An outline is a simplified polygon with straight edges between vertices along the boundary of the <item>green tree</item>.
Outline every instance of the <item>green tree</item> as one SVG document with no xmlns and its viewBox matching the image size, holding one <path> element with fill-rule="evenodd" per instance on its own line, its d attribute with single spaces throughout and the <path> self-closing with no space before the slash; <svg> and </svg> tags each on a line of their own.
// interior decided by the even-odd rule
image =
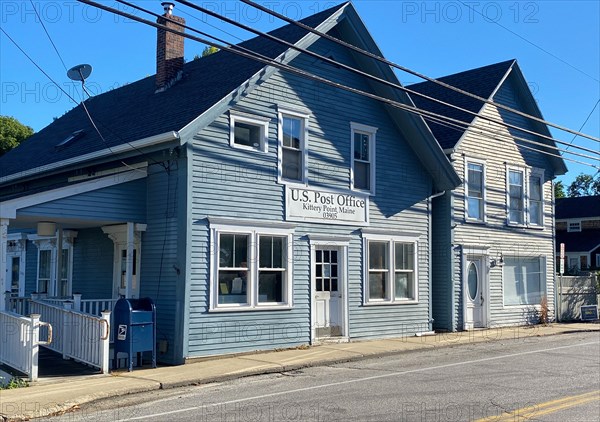
<svg viewBox="0 0 600 422">
<path fill-rule="evenodd" d="M 218 52 L 220 50 L 216 47 L 212 46 L 206 46 L 203 51 L 201 57 L 205 57 L 214 53 Z"/>
<path fill-rule="evenodd" d="M 568 197 L 593 196 L 600 196 L 600 172 L 594 176 L 587 174 L 580 173 L 576 178 L 571 184 L 568 189 Z"/>
<path fill-rule="evenodd" d="M 554 185 L 554 195 L 556 199 L 563 198 L 567 197 L 566 196 L 564 188 L 564 185 L 562 181 L 556 181 Z"/>
<path fill-rule="evenodd" d="M 34 130 L 30 127 L 23 124 L 13 117 L 7 116 L 0 116 L 0 156 L 17 146 L 24 140 L 33 134 Z"/>
</svg>

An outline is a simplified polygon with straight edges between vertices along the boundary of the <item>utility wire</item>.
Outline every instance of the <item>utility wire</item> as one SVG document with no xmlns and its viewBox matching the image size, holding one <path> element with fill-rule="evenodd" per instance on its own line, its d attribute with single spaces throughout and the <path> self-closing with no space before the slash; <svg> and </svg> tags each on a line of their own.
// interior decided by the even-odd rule
<svg viewBox="0 0 600 422">
<path fill-rule="evenodd" d="M 36 15 L 38 18 L 44 30 L 54 49 L 59 58 L 62 63 L 65 70 L 66 71 L 68 70 L 66 65 L 58 49 L 48 31 L 42 19 L 37 10 L 33 1 L 34 0 L 30 0 L 30 2 Z"/>
<path fill-rule="evenodd" d="M 49 32 L 46 27 L 42 18 L 38 12 L 38 11 L 33 1 L 34 0 L 30 0 L 30 2 L 35 13 L 39 20 L 42 27 L 54 49 L 63 66 L 66 72 L 68 69 L 60 53 Z M 70 81 L 75 88 L 76 85 L 74 81 Z M 80 95 L 81 100 L 83 100 L 83 96 Z M 79 96 L 79 92 L 77 91 L 77 92 Z"/>
<path fill-rule="evenodd" d="M 593 108 L 584 121 L 579 130 L 581 131 L 585 126 L 588 121 L 594 112 L 600 102 L 600 98 L 595 104 Z M 577 137 L 577 135 L 575 135 L 566 148 L 567 150 L 575 140 Z"/>
<path fill-rule="evenodd" d="M 0 26 L 0 29 L 15 46 L 22 52 L 37 69 L 41 72 L 59 89 L 76 104 L 79 102 L 76 100 L 66 91 L 50 76 L 28 55 L 10 35 Z"/>
<path fill-rule="evenodd" d="M 361 54 L 400 70 L 459 93 L 468 96 L 484 103 L 489 104 L 524 117 L 537 121 L 560 130 L 599 142 L 600 139 L 586 134 L 580 133 L 568 128 L 545 120 L 505 105 L 496 103 L 492 100 L 484 98 L 446 83 L 405 67 L 365 50 L 311 27 L 265 7 L 251 0 L 239 0 L 249 5 L 291 24 L 293 24 L 305 30 L 343 46 Z"/>
<path fill-rule="evenodd" d="M 79 102 L 66 91 L 26 53 L 14 39 L 0 26 L 0 29 L 15 46 L 21 51 L 24 56 L 28 58 L 33 65 L 42 73 L 60 90 L 76 104 L 81 104 L 91 124 L 107 148 L 113 155 L 114 153 L 106 140 L 97 127 L 83 100 Z M 142 155 L 147 157 L 147 155 L 129 142 L 125 141 L 125 143 Z M 132 167 L 123 161 L 120 160 L 125 166 L 137 171 L 141 170 Z M 158 162 L 151 157 L 148 157 L 156 164 L 163 166 L 163 164 Z"/>
<path fill-rule="evenodd" d="M 457 1 L 473 11 L 483 17 L 486 21 L 490 21 L 507 31 L 533 46 L 545 53 L 565 64 L 580 73 L 584 75 L 597 82 L 600 82 L 600 80 L 573 65 L 549 51 L 531 41 L 501 24 L 496 20 L 490 20 L 481 12 L 477 10 L 473 7 L 467 4 L 460 0 Z"/>
<path fill-rule="evenodd" d="M 243 47 L 237 46 L 230 47 L 200 38 L 139 17 L 98 3 L 90 0 L 78 0 L 78 1 L 127 18 L 188 38 L 201 43 L 211 45 L 220 49 L 228 51 L 246 58 L 252 59 L 276 68 L 328 85 L 350 92 L 368 97 L 385 103 L 391 106 L 424 116 L 432 116 L 467 125 L 470 124 L 462 121 L 422 110 L 405 104 L 337 83 L 310 73 L 276 61 L 272 59 L 251 51 Z M 542 143 L 543 148 L 556 148 Z M 185 25 L 175 22 L 179 27 L 185 27 Z M 521 138 L 523 141 L 530 142 L 530 140 Z M 598 168 L 595 166 L 590 164 L 591 167 Z M 567 160 L 574 161 L 568 158 L 565 158 Z"/>
<path fill-rule="evenodd" d="M 419 96 L 443 105 L 497 124 L 501 125 L 561 144 L 568 145 L 569 144 L 543 134 L 498 120 L 438 99 L 407 88 L 387 80 L 383 79 L 319 54 L 297 46 L 294 44 L 264 32 L 255 29 L 229 18 L 185 0 L 177 0 L 182 4 L 222 20 L 230 24 L 235 25 L 247 31 L 284 45 L 287 47 L 316 58 L 325 62 L 342 68 L 349 71 L 393 88 L 398 89 L 413 95 Z M 583 147 L 577 147 L 578 148 L 596 154 L 600 156 L 600 152 Z M 117 2 L 126 3 L 122 0 L 116 0 Z"/>
<path fill-rule="evenodd" d="M 248 49 L 238 46 L 236 46 L 229 42 L 218 38 L 212 35 L 207 34 L 197 30 L 187 25 L 180 23 L 175 22 L 177 26 L 178 26 L 209 37 L 219 42 L 244 50 L 250 54 L 254 55 L 258 55 L 258 53 Z M 124 0 L 115 0 L 118 2 L 135 9 L 151 15 L 158 18 L 163 17 L 151 11 L 144 8 L 131 3 Z M 537 145 L 546 148 L 554 149 L 558 151 L 564 151 L 559 148 L 553 145 L 549 145 L 525 138 L 521 138 L 517 136 L 513 136 L 512 139 L 517 139 Z M 565 150 L 565 152 L 582 157 L 587 158 L 594 160 L 597 158 L 593 157 L 584 154 L 573 152 L 569 152 Z M 339 63 L 326 57 L 321 56 L 315 53 L 309 52 L 309 53 L 313 54 L 319 58 L 333 62 L 332 64 L 338 65 Z M 293 44 L 283 41 L 269 34 L 264 34 L 282 42 L 287 46 L 293 46 Z M 465 122 L 458 120 L 455 121 L 465 125 L 467 129 L 472 124 L 468 122 Z M 263 56 L 261 57 L 270 62 L 274 61 L 270 57 Z M 361 74 L 365 73 L 353 68 L 349 68 Z M 504 122 L 493 121 L 500 125 L 504 125 Z M 382 82 L 389 82 L 382 79 L 375 78 Z M 413 112 L 422 116 L 422 112 Z M 434 101 L 436 101 L 436 98 L 427 97 Z M 207 10 L 206 13 L 212 14 L 212 11 Z M 513 128 L 520 130 L 521 128 L 514 126 Z M 219 17 L 221 15 L 214 14 L 215 17 Z M 480 116 L 476 113 L 471 113 L 476 116 Z M 416 111 L 421 109 L 415 108 Z M 491 131 L 488 127 L 486 130 Z M 595 151 L 591 150 L 591 152 L 596 153 Z M 550 140 L 554 140 L 553 138 L 549 138 Z M 392 86 L 397 87 L 397 84 Z M 537 135 L 535 132 L 532 134 Z M 306 50 L 300 49 L 302 51 Z M 497 132 L 492 132 L 495 134 Z"/>
</svg>

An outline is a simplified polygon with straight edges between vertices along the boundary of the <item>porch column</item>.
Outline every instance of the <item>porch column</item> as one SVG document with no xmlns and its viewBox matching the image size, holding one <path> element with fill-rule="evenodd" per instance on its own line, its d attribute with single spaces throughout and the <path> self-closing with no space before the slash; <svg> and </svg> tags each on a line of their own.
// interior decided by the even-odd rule
<svg viewBox="0 0 600 422">
<path fill-rule="evenodd" d="M 131 294 L 133 290 L 132 281 L 133 283 L 133 272 L 134 250 L 135 246 L 134 229 L 135 224 L 131 222 L 127 222 L 126 243 L 127 248 L 126 255 L 127 253 L 126 263 L 126 293 L 125 297 L 127 298 L 131 297 Z"/>
<path fill-rule="evenodd" d="M 2 300 L 0 300 L 0 311 L 4 311 L 6 308 L 6 302 L 4 299 L 4 293 L 6 290 L 6 285 L 8 278 L 7 254 L 8 228 L 9 220 L 4 218 L 0 218 L 0 287 L 2 290 Z"/>
<path fill-rule="evenodd" d="M 63 231 L 62 227 L 58 226 L 56 233 L 56 259 L 55 278 L 55 282 L 53 288 L 53 292 L 49 292 L 50 295 L 57 297 L 62 296 L 60 295 L 62 276 L 63 247 Z"/>
</svg>

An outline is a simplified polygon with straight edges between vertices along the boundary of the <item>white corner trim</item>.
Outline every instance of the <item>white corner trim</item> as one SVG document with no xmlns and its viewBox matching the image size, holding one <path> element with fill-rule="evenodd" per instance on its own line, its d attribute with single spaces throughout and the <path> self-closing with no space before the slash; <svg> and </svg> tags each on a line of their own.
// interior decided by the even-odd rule
<svg viewBox="0 0 600 422">
<path fill-rule="evenodd" d="M 95 159 L 110 155 L 117 154 L 166 142 L 180 139 L 179 133 L 174 131 L 164 133 L 135 141 L 93 152 L 57 162 L 27 170 L 0 178 L 0 184 L 33 175 L 57 169 L 62 167 Z"/>
<path fill-rule="evenodd" d="M 146 169 L 139 169 L 137 170 L 118 174 L 75 184 L 47 191 L 13 199 L 3 202 L 0 208 L 0 218 L 16 219 L 17 210 L 31 206 L 60 199 L 67 197 L 100 189 L 144 178 L 148 175 Z"/>
</svg>

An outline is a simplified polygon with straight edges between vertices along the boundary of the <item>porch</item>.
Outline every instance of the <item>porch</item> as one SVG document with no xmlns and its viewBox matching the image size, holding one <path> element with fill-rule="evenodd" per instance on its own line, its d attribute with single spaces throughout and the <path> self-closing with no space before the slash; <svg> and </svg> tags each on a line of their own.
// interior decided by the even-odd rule
<svg viewBox="0 0 600 422">
<path fill-rule="evenodd" d="M 140 293 L 140 282 L 142 234 L 146 229 L 146 172 L 141 170 L 107 180 L 99 179 L 3 202 L 0 217 L 0 286 L 4 287 L 4 300 L 0 300 L 0 314 L 3 322 L 0 331 L 5 344 L 0 349 L 0 361 L 28 375 L 30 380 L 37 379 L 40 347 L 52 350 L 63 358 L 83 363 L 104 374 L 109 371 L 109 345 L 112 332 L 111 311 L 119 297 L 138 298 Z M 22 355 L 28 357 L 22 363 L 17 357 Z"/>
</svg>

